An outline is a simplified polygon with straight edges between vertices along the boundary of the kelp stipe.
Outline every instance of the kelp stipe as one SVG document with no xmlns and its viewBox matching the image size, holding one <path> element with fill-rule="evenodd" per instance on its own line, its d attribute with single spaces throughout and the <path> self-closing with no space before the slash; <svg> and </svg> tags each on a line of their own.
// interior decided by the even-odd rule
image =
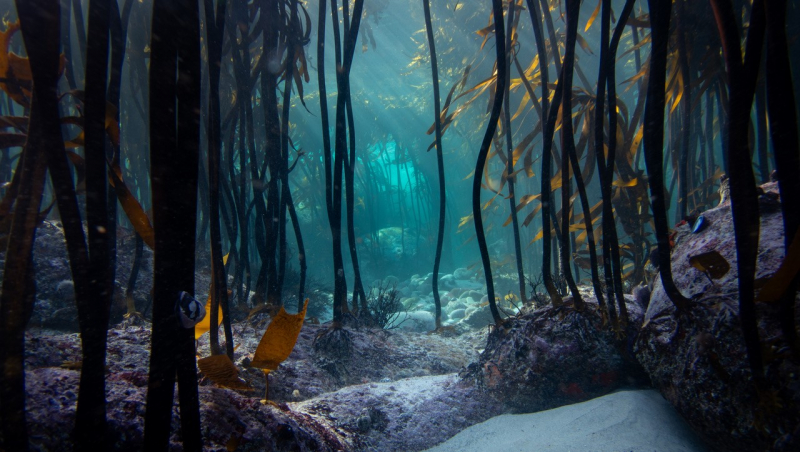
<svg viewBox="0 0 800 452">
<path fill-rule="evenodd" d="M 442 143 L 442 134 L 438 68 L 435 43 L 431 20 L 430 4 L 429 0 L 422 0 L 423 4 L 427 36 L 431 61 L 434 103 L 435 127 L 435 145 L 437 156 L 437 164 L 439 185 L 439 219 L 437 231 L 437 241 L 433 269 L 432 285 L 434 298 L 435 320 L 435 327 L 437 331 L 441 328 L 441 302 L 439 292 L 439 273 L 444 236 L 444 228 L 446 208 L 446 199 L 445 176 Z"/>
<path fill-rule="evenodd" d="M 200 35 L 199 6 L 197 2 L 154 0 L 150 76 L 150 134 L 151 182 L 153 197 L 153 224 L 155 232 L 152 336 L 144 436 L 144 449 L 150 451 L 167 451 L 169 441 L 175 380 L 177 375 L 183 445 L 185 451 L 198 451 L 202 449 L 196 369 L 194 330 L 178 327 L 174 307 L 179 291 L 194 292 L 195 243 L 199 149 L 200 94 L 201 88 L 199 39 Z"/>
<path fill-rule="evenodd" d="M 790 176 L 800 173 L 800 145 L 798 141 L 797 114 L 794 94 L 796 88 L 793 84 L 786 30 L 787 22 L 787 0 L 764 1 L 766 21 L 766 50 L 767 108 L 769 115 L 769 127 L 774 148 L 775 167 L 781 168 L 778 178 L 778 183 L 781 199 L 781 207 L 784 220 L 784 244 L 787 251 L 800 228 L 800 178 Z M 781 299 L 781 311 L 782 330 L 792 348 L 795 358 L 800 357 L 800 344 L 795 323 L 795 298 L 800 281 L 796 278 Z M 780 177 L 788 173 L 789 177 Z"/>
<path fill-rule="evenodd" d="M 492 0 L 492 7 L 494 23 L 496 54 L 495 68 L 496 72 L 495 96 L 488 125 L 478 154 L 472 186 L 472 213 L 486 282 L 488 301 L 494 323 L 498 326 L 502 325 L 503 320 L 500 316 L 496 303 L 489 253 L 486 241 L 481 210 L 480 194 L 484 168 L 487 157 L 500 115 L 503 101 L 503 94 L 507 81 L 507 66 L 505 62 L 506 55 L 502 0 Z"/>
<path fill-rule="evenodd" d="M 711 0 L 722 44 L 728 74 L 729 96 L 728 145 L 725 151 L 729 160 L 731 206 L 736 244 L 739 290 L 739 316 L 754 380 L 759 387 L 763 381 L 763 363 L 757 323 L 754 298 L 756 262 L 758 251 L 759 211 L 758 198 L 747 136 L 747 123 L 750 117 L 760 63 L 765 31 L 764 4 L 758 0 L 753 4 L 747 38 L 745 59 L 742 58 L 739 36 L 731 2 L 727 0 Z"/>
<path fill-rule="evenodd" d="M 669 27 L 671 12 L 671 1 L 649 0 L 652 36 L 652 50 L 650 62 L 644 122 L 644 151 L 651 196 L 651 204 L 658 248 L 658 260 L 661 277 L 666 293 L 680 312 L 688 309 L 689 301 L 675 286 L 672 275 L 670 255 L 669 233 L 663 177 L 664 93 Z"/>
<path fill-rule="evenodd" d="M 58 78 L 58 5 L 52 2 L 22 1 L 17 4 L 23 37 L 27 47 L 33 80 L 31 110 L 31 119 L 28 125 L 28 136 L 15 173 L 19 175 L 16 188 L 8 192 L 16 195 L 9 233 L 0 303 L 0 390 L 3 405 L 0 414 L 4 450 L 28 451 L 28 438 L 25 406 L 24 333 L 35 299 L 35 282 L 33 276 L 33 247 L 45 180 L 47 159 L 46 146 L 58 146 L 54 141 L 62 142 L 58 125 L 56 90 Z M 11 212 L 1 212 L 6 218 Z M 52 28 L 40 28 L 45 24 Z M 40 34 L 36 30 L 47 30 Z"/>
</svg>

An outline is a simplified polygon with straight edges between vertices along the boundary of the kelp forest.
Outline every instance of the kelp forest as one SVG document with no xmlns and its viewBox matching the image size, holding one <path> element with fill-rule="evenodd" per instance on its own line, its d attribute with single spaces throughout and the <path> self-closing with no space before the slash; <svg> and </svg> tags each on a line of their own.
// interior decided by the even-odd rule
<svg viewBox="0 0 800 452">
<path fill-rule="evenodd" d="M 167 451 L 178 410 L 183 451 L 203 451 L 197 357 L 194 305 L 205 306 L 209 353 L 234 368 L 239 341 L 231 324 L 261 311 L 297 326 L 286 350 L 259 361 L 266 375 L 290 354 L 303 319 L 321 324 L 314 347 L 348 349 L 354 328 L 391 326 L 395 311 L 425 310 L 432 319 L 429 330 L 446 338 L 460 323 L 451 306 L 453 280 L 470 280 L 483 298 L 473 308 L 488 310 L 491 334 L 504 335 L 526 306 L 597 312 L 619 343 L 634 340 L 626 295 L 638 288 L 663 291 L 680 322 L 690 323 L 702 295 L 680 287 L 673 254 L 678 226 L 701 232 L 709 209 L 730 202 L 736 259 L 711 252 L 691 257 L 691 265 L 712 282 L 731 270 L 736 274 L 737 315 L 753 385 L 763 406 L 776 406 L 765 368 L 774 358 L 760 329 L 759 304 L 774 305 L 787 356 L 800 360 L 796 305 L 800 259 L 800 149 L 798 138 L 800 4 L 783 0 L 407 0 L 0 0 L 0 241 L 4 251 L 0 318 L 0 450 L 28 451 L 26 376 L 26 335 L 38 304 L 35 247 L 42 224 L 57 224 L 63 234 L 81 346 L 80 377 L 72 438 L 74 450 L 110 450 L 106 395 L 109 327 L 133 317 L 152 327 L 142 450 Z M 774 275 L 757 272 L 764 183 L 777 182 L 786 259 Z M 401 305 L 377 306 L 405 280 L 412 281 Z M 153 284 L 145 298 L 135 296 L 147 271 Z M 134 264 L 123 273 L 118 264 L 128 253 Z M 198 271 L 210 275 L 210 287 L 199 284 Z"/>
</svg>

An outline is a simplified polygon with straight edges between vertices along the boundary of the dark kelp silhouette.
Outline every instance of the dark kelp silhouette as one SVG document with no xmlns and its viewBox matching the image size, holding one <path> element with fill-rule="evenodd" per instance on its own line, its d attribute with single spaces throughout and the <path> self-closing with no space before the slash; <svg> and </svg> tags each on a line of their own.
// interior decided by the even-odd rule
<svg viewBox="0 0 800 452">
<path fill-rule="evenodd" d="M 175 381 L 178 377 L 182 444 L 186 451 L 202 451 L 194 337 L 194 328 L 182 328 L 176 314 L 176 304 L 180 292 L 194 293 L 195 246 L 199 149 L 201 76 L 200 69 L 200 27 L 198 2 L 154 0 L 150 64 L 150 134 L 151 183 L 153 198 L 153 225 L 155 233 L 153 295 L 153 323 L 144 435 L 144 450 L 168 451 Z"/>
<path fill-rule="evenodd" d="M 439 77 L 435 43 L 431 19 L 430 5 L 429 0 L 423 0 L 423 4 L 426 28 L 426 32 L 431 60 L 434 107 L 435 144 L 437 156 L 437 163 L 439 182 L 439 213 L 436 250 L 434 260 L 432 281 L 435 315 L 435 327 L 438 331 L 441 327 L 441 302 L 438 288 L 441 259 L 444 236 L 444 228 L 446 208 L 446 199 L 445 176 L 442 145 L 441 109 L 439 87 Z"/>
<path fill-rule="evenodd" d="M 152 351 L 145 430 L 146 450 L 167 449 L 175 378 L 180 386 L 182 437 L 186 451 L 202 448 L 193 331 L 180 327 L 174 310 L 178 291 L 193 293 L 195 250 L 210 244 L 211 287 L 208 326 L 212 356 L 201 360 L 204 374 L 237 378 L 217 381 L 221 386 L 239 386 L 230 322 L 237 310 L 276 308 L 295 295 L 304 307 L 307 261 L 323 258 L 305 254 L 301 225 L 326 242 L 333 233 L 334 324 L 317 339 L 317 346 L 348 346 L 347 322 L 361 323 L 371 309 L 360 276 L 363 258 L 373 263 L 384 257 L 380 243 L 385 211 L 391 211 L 403 260 L 433 238 L 432 217 L 439 212 L 432 280 L 436 329 L 444 324 L 439 289 L 445 241 L 447 207 L 442 135 L 449 129 L 469 140 L 482 134 L 480 150 L 453 147 L 454 161 L 477 158 L 472 183 L 472 213 L 455 222 L 461 230 L 474 220 L 493 322 L 503 325 L 492 276 L 515 263 L 521 299 L 526 300 L 523 266 L 541 258 L 520 245 L 526 232 L 542 245 L 541 275 L 553 306 L 561 306 L 568 287 L 579 310 L 580 270 L 588 270 L 601 308 L 620 336 L 627 321 L 623 287 L 649 278 L 648 262 L 659 268 L 664 288 L 684 320 L 694 309 L 688 294 L 681 294 L 671 277 L 669 220 L 690 222 L 718 202 L 717 184 L 723 170 L 729 172 L 740 281 L 740 320 L 762 408 L 774 401 L 763 372 L 772 355 L 761 356 L 755 302 L 779 303 L 782 334 L 795 356 L 800 353 L 794 316 L 797 283 L 796 258 L 800 189 L 796 108 L 786 23 L 798 6 L 785 1 L 734 2 L 649 1 L 649 12 L 634 12 L 634 0 L 627 0 L 615 25 L 609 0 L 601 0 L 580 31 L 578 0 L 493 2 L 489 24 L 477 31 L 484 52 L 496 47 L 491 71 L 481 64 L 482 55 L 453 60 L 450 27 L 457 8 L 436 9 L 423 1 L 428 47 L 419 42 L 415 69 L 430 55 L 435 116 L 431 129 L 438 167 L 439 209 L 433 208 L 433 173 L 411 145 L 385 137 L 365 138 L 367 126 L 354 127 L 363 103 L 349 76 L 359 32 L 363 48 L 375 49 L 380 13 L 361 2 L 320 1 L 316 65 L 318 89 L 304 94 L 311 69 L 304 50 L 311 37 L 311 17 L 297 0 L 203 0 L 204 19 L 195 2 L 155 0 L 151 11 L 135 0 L 17 1 L 18 23 L 9 23 L 0 40 L 0 154 L 0 244 L 7 250 L 0 302 L 0 385 L 3 450 L 26 450 L 24 334 L 36 298 L 32 251 L 37 227 L 56 205 L 64 228 L 81 333 L 83 359 L 73 442 L 76 450 L 110 448 L 105 415 L 105 347 L 115 269 L 117 228 L 130 227 L 136 232 L 134 259 L 126 290 L 128 316 L 148 318 L 148 308 L 138 310 L 134 292 L 146 245 L 155 251 Z M 762 183 L 776 167 L 784 224 L 785 264 L 754 298 L 759 207 L 752 164 L 756 163 Z M 333 26 L 337 91 L 334 144 L 329 131 L 324 52 L 328 19 Z M 305 119 L 291 110 L 320 95 L 322 149 L 303 149 Z M 514 228 L 514 254 L 500 258 L 490 246 L 496 211 Z M 689 263 L 713 280 L 728 270 L 728 264 L 713 252 L 693 256 Z M 206 29 L 208 97 L 201 102 L 200 24 Z M 600 62 L 596 86 L 588 80 L 580 56 L 599 50 Z M 528 9 L 535 43 L 518 37 L 520 16 Z M 350 261 L 345 265 L 341 239 L 344 196 Z M 206 111 L 207 151 L 200 143 L 200 111 Z M 442 105 L 439 98 L 439 75 L 452 84 Z M 597 172 L 601 200 L 591 206 L 591 188 Z M 355 209 L 363 208 L 367 232 L 354 225 Z M 696 25 L 713 14 L 720 32 Z M 350 306 L 345 271 L 355 270 Z M 219 339 L 220 311 L 226 335 L 224 354 Z M 488 107 L 471 119 L 466 112 L 475 104 Z M 599 41 L 583 38 L 599 22 Z M 288 265 L 296 245 L 299 273 Z M 490 200 L 481 204 L 482 188 L 494 192 Z M 12 36 L 20 30 L 26 54 Z M 470 74 L 481 74 L 481 81 L 468 86 Z M 132 138 L 139 129 L 151 142 Z M 617 84 L 617 73 L 627 73 L 628 79 Z M 286 235 L 291 220 L 295 243 Z M 475 7 L 470 19 L 487 13 Z M 228 300 L 228 272 L 234 297 Z M 474 7 L 460 2 L 462 13 Z M 520 78 L 511 78 L 512 62 Z M 522 55 L 536 55 L 527 65 Z"/>
</svg>

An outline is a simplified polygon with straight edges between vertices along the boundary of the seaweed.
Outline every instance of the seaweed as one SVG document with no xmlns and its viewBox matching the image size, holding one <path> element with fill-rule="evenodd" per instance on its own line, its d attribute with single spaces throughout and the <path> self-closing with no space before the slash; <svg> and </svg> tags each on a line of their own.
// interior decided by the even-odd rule
<svg viewBox="0 0 800 452">
<path fill-rule="evenodd" d="M 432 286 L 434 299 L 435 319 L 435 327 L 437 331 L 441 328 L 441 302 L 438 289 L 439 275 L 444 237 L 444 233 L 446 206 L 446 197 L 445 176 L 442 143 L 441 107 L 440 101 L 438 65 L 436 55 L 435 41 L 431 21 L 430 4 L 429 0 L 423 0 L 423 4 L 426 28 L 426 33 L 430 52 L 432 76 L 434 103 L 434 111 L 435 143 L 437 160 L 439 196 L 439 209 L 437 235 L 437 241 L 433 267 Z M 449 93 L 446 104 L 448 103 L 455 87 Z"/>
<path fill-rule="evenodd" d="M 505 90 L 507 65 L 503 63 L 506 57 L 505 38 L 505 32 L 503 20 L 502 0 L 492 0 L 492 7 L 494 22 L 494 27 L 496 54 L 495 66 L 496 70 L 495 97 L 493 102 L 489 122 L 481 144 L 476 163 L 472 187 L 472 211 L 475 229 L 483 266 L 490 309 L 495 325 L 500 326 L 504 323 L 499 313 L 496 303 L 489 253 L 486 241 L 481 210 L 480 194 L 484 168 L 491 143 L 496 129 L 502 106 L 503 98 L 502 94 Z"/>
<path fill-rule="evenodd" d="M 200 451 L 202 447 L 194 337 L 194 329 L 180 328 L 175 313 L 176 297 L 181 290 L 192 294 L 194 290 L 195 246 L 199 149 L 200 103 L 201 76 L 199 39 L 200 35 L 199 6 L 197 2 L 155 0 L 153 6 L 153 21 L 150 70 L 150 132 L 151 185 L 153 196 L 153 226 L 155 231 L 152 333 L 150 363 L 144 430 L 144 450 L 164 451 L 168 449 L 176 376 L 179 387 L 180 420 L 184 451 Z"/>
</svg>

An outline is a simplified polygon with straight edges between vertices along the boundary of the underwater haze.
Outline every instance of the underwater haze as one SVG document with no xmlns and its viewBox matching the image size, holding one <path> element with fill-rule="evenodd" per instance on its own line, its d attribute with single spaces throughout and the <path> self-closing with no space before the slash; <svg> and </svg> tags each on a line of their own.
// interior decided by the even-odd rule
<svg viewBox="0 0 800 452">
<path fill-rule="evenodd" d="M 787 451 L 800 449 L 800 275 L 800 120 L 800 3 L 776 0 L 0 0 L 0 429 L 0 450 L 344 450 Z"/>
</svg>

